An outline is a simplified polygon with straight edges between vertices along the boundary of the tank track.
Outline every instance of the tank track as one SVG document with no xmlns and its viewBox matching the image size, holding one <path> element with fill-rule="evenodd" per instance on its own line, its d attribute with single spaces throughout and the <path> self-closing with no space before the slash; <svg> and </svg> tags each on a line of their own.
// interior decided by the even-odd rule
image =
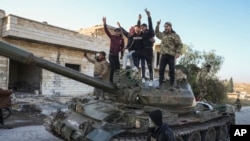
<svg viewBox="0 0 250 141">
<path fill-rule="evenodd" d="M 210 128 L 216 128 L 220 127 L 224 125 L 228 125 L 233 124 L 235 123 L 235 119 L 234 115 L 230 115 L 232 116 L 225 116 L 218 118 L 205 122 L 198 123 L 190 125 L 179 126 L 173 127 L 172 128 L 175 133 L 176 137 L 180 137 L 182 136 L 189 135 L 194 132 L 199 132 L 204 131 Z"/>
<path fill-rule="evenodd" d="M 228 115 L 208 121 L 205 122 L 195 123 L 185 125 L 171 126 L 171 127 L 173 130 L 178 141 L 183 141 L 183 137 L 189 135 L 190 135 L 195 132 L 202 132 L 207 130 L 211 128 L 217 128 L 227 125 L 227 126 L 235 123 L 235 116 L 233 115 Z M 146 130 L 138 129 L 131 129 L 133 130 L 128 130 L 115 136 L 110 140 L 114 141 L 146 141 L 148 137 L 148 133 Z M 49 125 L 48 127 L 47 125 L 47 130 L 55 136 L 64 139 L 64 138 L 52 130 L 48 130 Z"/>
<path fill-rule="evenodd" d="M 223 126 L 226 125 L 234 124 L 235 123 L 235 119 L 234 115 L 227 115 L 229 116 L 225 116 L 215 119 L 205 122 L 198 123 L 194 124 L 185 125 L 173 126 L 171 127 L 173 130 L 178 141 L 182 141 L 183 140 L 182 138 L 187 135 L 190 135 L 195 132 L 200 132 L 205 131 L 211 128 L 218 128 Z M 127 140 L 146 141 L 147 139 L 147 133 L 146 131 L 137 133 L 135 132 L 127 131 L 129 132 L 122 133 L 112 138 L 112 141 L 129 141 Z M 226 136 L 228 135 L 223 135 Z M 223 139 L 226 140 L 228 139 Z"/>
</svg>

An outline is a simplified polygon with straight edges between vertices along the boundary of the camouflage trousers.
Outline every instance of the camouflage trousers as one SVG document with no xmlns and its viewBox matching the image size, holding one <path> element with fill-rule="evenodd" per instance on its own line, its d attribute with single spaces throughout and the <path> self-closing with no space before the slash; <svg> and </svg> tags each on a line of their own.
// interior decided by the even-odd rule
<svg viewBox="0 0 250 141">
<path fill-rule="evenodd" d="M 200 85 L 199 87 L 198 85 L 200 92 L 198 98 L 199 100 L 203 100 L 204 98 L 207 94 L 207 89 L 205 85 Z"/>
</svg>

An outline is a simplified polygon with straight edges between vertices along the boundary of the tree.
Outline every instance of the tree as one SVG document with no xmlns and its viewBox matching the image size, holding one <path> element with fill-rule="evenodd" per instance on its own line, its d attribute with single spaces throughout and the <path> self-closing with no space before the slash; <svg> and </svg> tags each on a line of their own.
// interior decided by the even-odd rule
<svg viewBox="0 0 250 141">
<path fill-rule="evenodd" d="M 197 74 L 201 69 L 202 68 L 208 64 L 212 66 L 210 73 L 211 79 L 208 80 L 207 85 L 207 94 L 206 99 L 215 102 L 219 102 L 226 98 L 226 88 L 223 82 L 219 80 L 217 76 L 216 75 L 219 71 L 225 59 L 221 56 L 216 55 L 215 50 L 209 51 L 210 52 L 203 51 L 203 52 L 196 50 L 195 50 L 191 47 L 187 45 L 184 45 L 184 48 L 182 52 L 182 57 L 178 60 L 178 64 L 183 65 L 188 71 L 188 80 L 192 87 L 192 89 L 196 97 L 199 93 L 199 90 L 195 81 L 197 76 Z"/>
</svg>

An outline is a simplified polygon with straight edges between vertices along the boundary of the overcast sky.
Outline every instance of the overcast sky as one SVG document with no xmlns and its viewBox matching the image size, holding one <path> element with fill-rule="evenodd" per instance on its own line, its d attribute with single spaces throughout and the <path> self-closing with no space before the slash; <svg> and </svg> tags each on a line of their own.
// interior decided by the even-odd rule
<svg viewBox="0 0 250 141">
<path fill-rule="evenodd" d="M 178 33 L 185 44 L 192 45 L 194 49 L 201 51 L 209 51 L 214 50 L 217 55 L 224 57 L 224 62 L 221 70 L 218 75 L 222 79 L 228 79 L 233 78 L 234 82 L 250 82 L 250 54 L 250 27 L 250 1 L 248 0 L 166 0 L 84 0 L 0 0 L 0 9 L 5 10 L 6 14 L 11 14 L 38 21 L 42 22 L 45 21 L 49 24 L 73 30 L 90 27 L 95 25 L 102 24 L 102 17 L 107 16 L 107 23 L 116 27 L 116 22 L 119 21 L 124 28 L 128 29 L 130 26 L 135 24 L 139 13 L 141 13 L 143 18 L 142 22 L 148 22 L 144 10 L 146 7 L 151 13 L 153 21 L 153 26 L 155 27 L 157 21 L 161 19 L 162 23 L 169 21 L 173 24 L 174 30 Z M 162 30 L 163 26 L 159 28 Z"/>
</svg>

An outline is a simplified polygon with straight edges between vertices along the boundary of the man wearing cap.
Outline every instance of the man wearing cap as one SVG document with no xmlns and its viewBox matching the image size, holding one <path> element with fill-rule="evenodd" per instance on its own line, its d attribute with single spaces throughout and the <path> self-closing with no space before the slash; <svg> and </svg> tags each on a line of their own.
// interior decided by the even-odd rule
<svg viewBox="0 0 250 141">
<path fill-rule="evenodd" d="M 207 83 L 208 75 L 211 69 L 211 65 L 209 64 L 208 64 L 198 72 L 196 79 L 196 83 L 200 91 L 199 96 L 198 95 L 197 100 L 203 100 L 205 95 L 207 95 Z"/>
<path fill-rule="evenodd" d="M 163 81 L 166 65 L 170 66 L 169 67 L 170 86 L 170 89 L 173 89 L 173 87 L 175 79 L 175 58 L 177 58 L 180 56 L 183 45 L 181 40 L 178 34 L 172 29 L 172 25 L 170 22 L 166 22 L 164 25 L 165 30 L 162 32 L 159 31 L 159 26 L 161 21 L 158 21 L 157 24 L 155 31 L 156 37 L 160 39 L 161 41 L 161 47 L 160 51 L 161 55 L 159 71 L 159 87 L 157 88 L 161 88 Z"/>
<path fill-rule="evenodd" d="M 163 123 L 162 118 L 162 112 L 159 110 L 155 110 L 149 113 L 149 132 L 148 141 L 154 141 L 152 140 L 161 141 L 176 141 L 176 139 L 174 135 L 173 130 L 165 123 Z"/>
<path fill-rule="evenodd" d="M 107 35 L 110 39 L 110 45 L 109 58 L 110 68 L 111 66 L 110 75 L 110 82 L 113 83 L 113 78 L 114 72 L 120 69 L 119 53 L 121 52 L 121 60 L 123 57 L 124 50 L 123 52 L 124 44 L 124 40 L 122 36 L 120 28 L 116 28 L 115 31 L 114 29 L 115 33 L 116 34 L 112 35 L 107 28 L 106 19 L 106 17 L 103 17 L 102 21 L 103 19 L 104 30 Z"/>
<path fill-rule="evenodd" d="M 100 51 L 98 56 L 94 59 L 93 59 L 89 57 L 88 56 L 86 52 L 84 52 L 84 55 L 88 61 L 94 64 L 94 77 L 102 80 L 105 75 L 107 74 L 108 70 L 108 62 L 106 60 L 106 53 L 104 51 Z M 96 96 L 95 100 L 98 100 L 100 96 L 103 96 L 103 91 L 100 89 L 95 88 L 94 92 L 94 96 L 95 94 Z"/>
</svg>

